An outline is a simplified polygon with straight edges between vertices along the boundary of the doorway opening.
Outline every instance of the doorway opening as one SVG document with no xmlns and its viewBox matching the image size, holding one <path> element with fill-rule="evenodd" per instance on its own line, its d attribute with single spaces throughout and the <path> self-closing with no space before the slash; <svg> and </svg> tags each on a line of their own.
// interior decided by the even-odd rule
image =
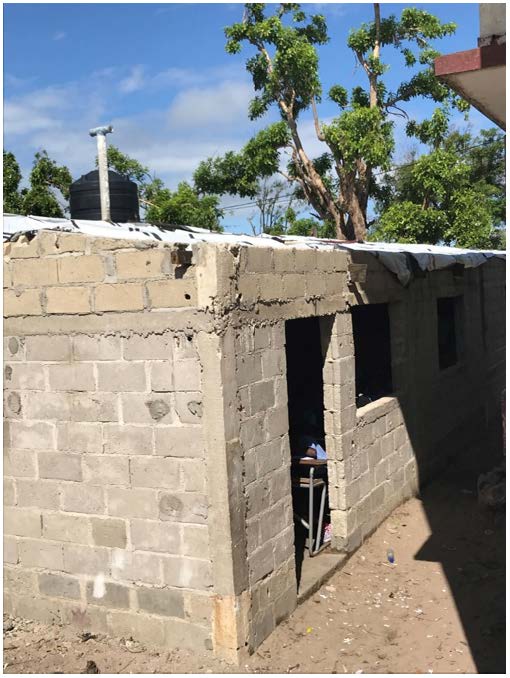
<svg viewBox="0 0 510 678">
<path fill-rule="evenodd" d="M 296 573 L 299 597 L 304 596 L 320 577 L 324 576 L 324 569 L 334 566 L 329 560 L 338 559 L 337 555 L 321 553 L 328 544 L 330 517 L 329 512 L 324 417 L 323 353 L 321 337 L 321 318 L 314 317 L 285 321 L 289 434 L 292 461 L 291 466 L 295 538 Z M 314 557 L 320 552 L 320 557 Z"/>
</svg>

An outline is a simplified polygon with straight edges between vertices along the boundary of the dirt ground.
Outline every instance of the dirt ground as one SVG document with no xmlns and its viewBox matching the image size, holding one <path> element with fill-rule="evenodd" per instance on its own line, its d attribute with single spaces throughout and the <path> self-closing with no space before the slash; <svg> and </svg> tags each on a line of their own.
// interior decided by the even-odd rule
<svg viewBox="0 0 510 678">
<path fill-rule="evenodd" d="M 482 510 L 477 506 L 475 481 L 455 471 L 424 490 L 420 499 L 412 499 L 396 510 L 332 578 L 271 635 L 245 665 L 236 669 L 209 656 L 183 651 L 160 651 L 144 648 L 130 641 L 100 637 L 85 640 L 69 628 L 15 620 L 13 629 L 4 633 L 4 673 L 86 673 L 87 661 L 94 661 L 100 673 L 493 673 L 504 673 L 505 666 L 505 518 Z M 386 558 L 388 547 L 395 551 L 395 564 L 389 564 Z"/>
</svg>

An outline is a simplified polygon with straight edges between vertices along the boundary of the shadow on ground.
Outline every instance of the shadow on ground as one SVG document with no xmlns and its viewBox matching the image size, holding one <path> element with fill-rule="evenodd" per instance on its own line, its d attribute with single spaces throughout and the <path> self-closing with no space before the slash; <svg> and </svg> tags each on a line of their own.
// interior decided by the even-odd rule
<svg viewBox="0 0 510 678">
<path fill-rule="evenodd" d="M 477 479 L 480 473 L 488 470 L 502 460 L 501 446 L 497 439 L 474 446 L 451 462 L 445 471 L 442 478 L 422 489 L 421 497 L 432 534 L 415 555 L 415 559 L 440 563 L 448 582 L 469 646 L 470 651 L 479 673 L 506 673 L 505 643 L 505 568 L 506 564 L 505 545 L 505 513 L 495 513 L 481 507 L 477 499 Z"/>
</svg>

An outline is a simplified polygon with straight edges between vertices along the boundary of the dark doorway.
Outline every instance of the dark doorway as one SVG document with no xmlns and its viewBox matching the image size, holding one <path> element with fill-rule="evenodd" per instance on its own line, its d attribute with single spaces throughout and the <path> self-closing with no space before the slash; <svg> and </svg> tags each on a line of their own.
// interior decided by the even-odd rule
<svg viewBox="0 0 510 678">
<path fill-rule="evenodd" d="M 307 456 L 307 444 L 303 441 L 314 439 L 325 449 L 323 377 L 323 356 L 322 352 L 320 319 L 316 317 L 285 321 L 287 378 L 290 447 L 292 456 L 293 494 L 293 505 L 295 520 L 295 539 L 296 573 L 299 590 L 307 535 L 307 531 L 300 521 L 299 516 L 308 517 L 308 490 L 299 486 L 298 477 L 310 472 L 301 468 L 297 459 Z M 322 477 L 327 482 L 326 465 L 319 469 L 315 469 L 315 477 Z M 327 503 L 325 517 L 329 521 Z M 317 507 L 320 502 L 317 496 Z"/>
<path fill-rule="evenodd" d="M 320 320 L 316 317 L 285 321 L 286 345 L 288 406 L 289 414 L 289 429 L 292 456 L 299 455 L 296 445 L 300 434 L 308 432 L 304 429 L 312 427 L 315 435 L 324 440 L 324 410 L 323 387 L 323 360 L 321 344 Z"/>
<path fill-rule="evenodd" d="M 351 308 L 355 354 L 355 373 L 357 406 L 359 407 L 391 394 L 393 389 L 391 365 L 391 343 L 388 304 L 369 304 Z"/>
</svg>

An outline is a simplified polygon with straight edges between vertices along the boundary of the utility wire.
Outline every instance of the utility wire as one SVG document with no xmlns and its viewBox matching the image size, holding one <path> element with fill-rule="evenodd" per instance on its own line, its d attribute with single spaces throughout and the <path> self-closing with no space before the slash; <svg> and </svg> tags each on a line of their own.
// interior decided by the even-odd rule
<svg viewBox="0 0 510 678">
<path fill-rule="evenodd" d="M 387 170 L 382 170 L 371 175 L 375 177 L 388 174 L 400 169 L 412 166 L 418 163 L 422 156 L 421 157 L 411 162 L 398 165 L 395 165 Z M 251 207 L 258 207 L 257 201 L 250 201 L 243 203 L 235 204 L 221 207 L 221 209 L 226 211 L 244 209 Z M 295 197 L 295 193 L 288 193 L 279 197 L 274 200 L 274 204 L 286 201 L 288 198 Z M 489 146 L 492 144 L 481 143 L 466 148 L 462 153 L 484 146 Z"/>
</svg>

